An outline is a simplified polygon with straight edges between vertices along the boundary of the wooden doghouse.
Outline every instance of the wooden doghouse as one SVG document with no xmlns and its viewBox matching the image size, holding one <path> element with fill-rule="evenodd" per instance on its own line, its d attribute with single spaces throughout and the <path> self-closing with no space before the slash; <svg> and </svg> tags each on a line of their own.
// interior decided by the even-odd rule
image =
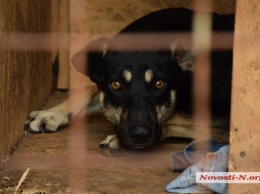
<svg viewBox="0 0 260 194">
<path fill-rule="evenodd" d="M 90 40 L 103 31 L 108 37 L 114 34 L 128 23 L 149 12 L 168 7 L 185 7 L 192 8 L 194 2 L 190 0 L 180 0 L 172 2 L 171 0 L 151 1 L 153 5 L 149 4 L 149 9 L 137 11 L 131 19 L 122 13 L 121 21 L 115 25 L 113 31 L 105 31 L 105 23 L 104 28 L 98 27 L 86 36 L 83 29 L 79 30 L 78 25 L 83 17 L 88 17 L 86 28 L 92 29 L 95 20 L 100 19 L 90 14 L 96 13 L 91 11 L 80 17 L 77 15 L 78 9 L 84 8 L 76 5 L 88 3 L 89 9 L 93 11 L 95 6 L 102 4 L 114 4 L 117 0 L 102 0 L 102 3 L 95 0 L 23 0 L 0 0 L 0 14 L 1 18 L 0 27 L 0 92 L 0 162 L 4 163 L 8 158 L 12 150 L 23 135 L 23 126 L 26 116 L 31 110 L 40 109 L 52 91 L 53 85 L 53 64 L 57 55 L 60 62 L 59 75 L 56 87 L 60 89 L 69 89 L 69 76 L 79 76 L 72 68 L 70 72 L 69 57 L 87 43 L 80 41 L 84 38 Z M 232 98 L 230 137 L 229 171 L 240 172 L 260 172 L 260 90 L 260 10 L 260 6 L 257 0 L 246 1 L 242 0 L 236 0 L 236 19 L 235 30 Z M 260 189 L 259 184 L 229 184 L 229 193 L 259 193 Z M 227 7 L 225 13 L 234 11 L 234 0 L 217 0 L 213 2 L 217 11 L 221 12 L 221 7 Z M 146 3 L 149 1 L 132 0 L 130 6 L 135 9 L 142 2 Z M 114 20 L 116 18 L 109 18 L 106 22 Z M 67 36 L 70 28 L 71 35 Z M 73 81 L 70 87 L 74 87 Z M 122 4 L 127 4 L 125 0 Z M 78 33 L 82 33 L 80 37 Z"/>
</svg>

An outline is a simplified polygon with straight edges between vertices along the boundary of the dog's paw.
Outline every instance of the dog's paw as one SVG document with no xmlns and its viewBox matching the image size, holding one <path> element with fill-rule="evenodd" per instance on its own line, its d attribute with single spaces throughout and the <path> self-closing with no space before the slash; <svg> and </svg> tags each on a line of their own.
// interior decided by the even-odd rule
<svg viewBox="0 0 260 194">
<path fill-rule="evenodd" d="M 99 148 L 103 150 L 110 149 L 118 149 L 120 148 L 119 143 L 119 141 L 117 135 L 113 134 L 115 135 L 110 135 L 106 137 L 106 139 L 102 141 L 99 145 Z"/>
<path fill-rule="evenodd" d="M 110 135 L 106 137 L 106 139 L 99 144 L 99 148 L 101 149 L 103 154 L 106 156 L 110 156 L 117 157 L 122 155 L 123 153 L 121 149 L 120 148 L 119 144 L 119 140 L 117 136 L 118 135 Z"/>
<path fill-rule="evenodd" d="M 69 117 L 67 112 L 61 110 L 57 110 L 49 109 L 51 110 L 34 111 L 30 113 L 24 126 L 25 131 L 31 133 L 50 133 L 55 132 L 58 128 L 60 126 L 67 124 L 69 121 Z"/>
</svg>

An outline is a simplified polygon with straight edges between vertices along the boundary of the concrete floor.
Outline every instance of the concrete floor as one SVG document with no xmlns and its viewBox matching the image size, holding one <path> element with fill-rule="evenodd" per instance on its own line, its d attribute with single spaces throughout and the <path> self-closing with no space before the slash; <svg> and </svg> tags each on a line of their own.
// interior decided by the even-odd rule
<svg viewBox="0 0 260 194">
<path fill-rule="evenodd" d="M 172 139 L 162 143 L 148 150 L 122 150 L 111 152 L 102 152 L 98 147 L 99 143 L 108 135 L 113 133 L 113 126 L 101 115 L 95 115 L 90 117 L 86 121 L 82 118 L 78 118 L 73 121 L 72 125 L 65 127 L 53 134 L 29 134 L 25 135 L 1 173 L 0 177 L 5 178 L 0 181 L 0 189 L 6 193 L 13 193 L 14 188 L 25 170 L 29 167 L 30 171 L 20 189 L 25 193 L 35 193 L 39 192 L 51 194 L 58 193 L 164 193 L 164 186 L 179 174 L 171 171 L 171 155 L 173 151 L 181 150 L 188 144 L 189 140 Z M 66 98 L 66 94 L 60 93 L 54 93 L 46 105 L 46 108 L 58 103 Z M 10 186 L 10 192 L 7 191 Z"/>
</svg>

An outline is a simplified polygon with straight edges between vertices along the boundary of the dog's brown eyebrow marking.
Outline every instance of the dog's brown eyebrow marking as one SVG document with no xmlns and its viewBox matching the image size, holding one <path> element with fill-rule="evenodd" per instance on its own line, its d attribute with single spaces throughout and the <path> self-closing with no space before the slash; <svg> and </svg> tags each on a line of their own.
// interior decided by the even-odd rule
<svg viewBox="0 0 260 194">
<path fill-rule="evenodd" d="M 147 69 L 149 70 L 145 71 L 145 76 L 144 74 L 145 80 L 148 84 L 149 83 L 152 81 L 153 75 L 153 71 L 151 69 Z"/>
<path fill-rule="evenodd" d="M 123 71 L 123 76 L 127 82 L 130 82 L 132 79 L 132 73 L 130 71 L 126 70 Z"/>
</svg>

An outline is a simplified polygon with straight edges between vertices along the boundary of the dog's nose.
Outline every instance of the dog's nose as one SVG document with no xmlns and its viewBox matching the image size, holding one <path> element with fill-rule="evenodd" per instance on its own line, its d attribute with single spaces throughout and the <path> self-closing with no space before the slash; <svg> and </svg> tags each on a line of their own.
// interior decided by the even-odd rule
<svg viewBox="0 0 260 194">
<path fill-rule="evenodd" d="M 139 144 L 144 144 L 148 142 L 149 142 L 149 141 L 151 137 L 151 130 L 149 128 L 145 127 L 134 127 L 132 130 L 131 137 L 133 142 Z"/>
</svg>

